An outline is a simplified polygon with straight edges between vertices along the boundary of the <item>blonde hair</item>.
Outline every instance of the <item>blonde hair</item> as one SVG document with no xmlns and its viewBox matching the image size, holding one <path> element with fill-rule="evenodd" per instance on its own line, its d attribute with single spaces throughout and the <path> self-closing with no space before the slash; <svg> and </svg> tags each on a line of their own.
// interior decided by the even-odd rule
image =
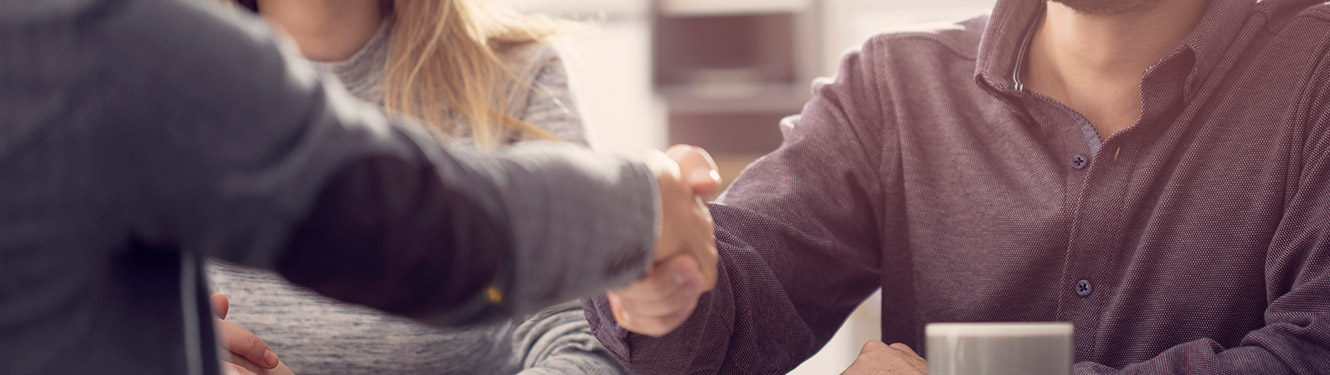
<svg viewBox="0 0 1330 375">
<path fill-rule="evenodd" d="M 384 0 L 385 10 L 394 13 L 395 21 L 389 39 L 388 58 L 385 62 L 384 105 L 386 109 L 422 120 L 439 136 L 451 137 L 453 114 L 469 122 L 472 140 L 480 147 L 492 147 L 501 144 L 508 133 L 513 130 L 533 138 L 553 140 L 558 139 L 548 132 L 514 117 L 515 110 L 506 99 L 509 89 L 519 88 L 534 89 L 522 77 L 510 70 L 500 54 L 509 49 L 542 41 L 569 24 L 544 16 L 524 15 L 495 4 L 493 0 Z M 253 11 L 259 10 L 255 0 L 230 0 Z"/>
<path fill-rule="evenodd" d="M 491 147 L 500 144 L 508 130 L 545 139 L 557 139 L 549 133 L 512 116 L 516 108 L 508 108 L 505 89 L 529 85 L 507 68 L 499 53 L 509 48 L 537 42 L 554 33 L 560 26 L 559 22 L 543 16 L 522 15 L 494 4 L 493 0 L 392 0 L 392 7 L 396 20 L 390 39 L 390 48 L 386 72 L 384 102 L 386 108 L 421 119 L 442 135 L 448 136 L 449 109 L 469 122 L 472 138 L 478 146 Z"/>
</svg>

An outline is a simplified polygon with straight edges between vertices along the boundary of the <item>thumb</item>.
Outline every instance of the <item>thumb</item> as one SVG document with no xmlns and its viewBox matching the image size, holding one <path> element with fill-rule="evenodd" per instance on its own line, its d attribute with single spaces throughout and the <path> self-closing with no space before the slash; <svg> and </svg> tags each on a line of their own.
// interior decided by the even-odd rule
<svg viewBox="0 0 1330 375">
<path fill-rule="evenodd" d="M 220 319 L 225 319 L 229 310 L 229 300 L 224 294 L 218 293 L 212 295 L 210 298 L 210 304 L 215 315 Z"/>
<path fill-rule="evenodd" d="M 669 148 L 665 153 L 679 165 L 682 176 L 694 191 L 695 195 L 708 196 L 717 192 L 722 184 L 715 161 L 705 150 L 698 147 L 687 145 L 676 145 Z"/>
</svg>

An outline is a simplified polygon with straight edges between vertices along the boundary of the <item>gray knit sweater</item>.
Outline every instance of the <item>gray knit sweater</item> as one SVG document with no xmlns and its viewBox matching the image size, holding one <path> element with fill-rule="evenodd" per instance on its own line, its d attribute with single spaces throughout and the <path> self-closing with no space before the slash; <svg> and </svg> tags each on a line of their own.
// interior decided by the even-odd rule
<svg viewBox="0 0 1330 375">
<path fill-rule="evenodd" d="M 615 374 L 623 372 L 592 335 L 578 303 L 559 305 L 523 320 L 492 326 L 445 331 L 334 300 L 290 284 L 271 272 L 213 262 L 207 269 L 214 291 L 227 294 L 233 303 L 228 320 L 261 336 L 298 375 L 371 374 Z M 573 105 L 564 68 L 555 50 L 545 45 L 532 45 L 505 52 L 511 69 L 532 84 L 506 88 L 505 98 L 513 116 L 544 129 L 566 141 L 586 145 L 585 128 Z M 389 18 L 367 45 L 346 61 L 316 64 L 339 79 L 354 96 L 371 103 L 383 103 L 384 66 L 388 50 L 387 35 L 392 23 Z M 464 119 L 455 118 L 450 134 L 465 139 L 470 131 Z M 511 143 L 527 139 L 514 131 L 505 139 Z"/>
</svg>

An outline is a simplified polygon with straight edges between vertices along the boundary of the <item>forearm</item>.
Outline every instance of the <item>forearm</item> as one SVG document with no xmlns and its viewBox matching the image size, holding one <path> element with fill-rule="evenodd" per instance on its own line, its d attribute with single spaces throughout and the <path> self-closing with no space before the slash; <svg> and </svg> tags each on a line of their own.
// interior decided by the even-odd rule
<svg viewBox="0 0 1330 375">
<path fill-rule="evenodd" d="M 307 217 L 296 230 L 277 269 L 293 281 L 334 297 L 437 324 L 452 325 L 524 314 L 556 302 L 638 278 L 654 241 L 655 211 L 654 182 L 641 164 L 603 156 L 569 146 L 548 145 L 510 150 L 494 156 L 455 149 L 439 149 L 421 141 L 417 154 L 394 158 L 380 157 L 350 163 L 329 180 Z"/>
<path fill-rule="evenodd" d="M 1266 282 L 1274 290 L 1289 289 L 1271 300 L 1264 314 L 1265 326 L 1248 332 L 1239 342 L 1224 344 L 1209 338 L 1200 338 L 1171 347 L 1148 360 L 1115 367 L 1093 362 L 1076 363 L 1074 370 L 1076 375 L 1103 374 L 1303 374 L 1330 374 L 1330 296 L 1324 292 L 1330 289 L 1330 273 L 1325 272 L 1329 254 L 1323 241 L 1330 238 L 1326 236 L 1323 221 L 1317 221 L 1311 236 L 1302 228 L 1290 230 L 1297 239 L 1285 247 L 1275 247 L 1271 252 L 1282 255 L 1291 253 L 1308 256 L 1304 258 L 1282 257 L 1276 258 L 1306 260 L 1311 267 L 1303 267 L 1298 282 L 1282 285 L 1276 281 Z M 1319 215 L 1330 220 L 1330 211 L 1323 211 Z M 1280 269 L 1286 265 L 1277 265 L 1274 269 Z"/>
<path fill-rule="evenodd" d="M 153 110 L 149 120 L 126 123 L 126 134 L 145 134 L 126 156 L 136 168 L 126 172 L 136 212 L 132 229 L 147 241 L 173 244 L 184 250 L 250 266 L 277 269 L 292 280 L 335 297 L 440 324 L 457 324 L 534 311 L 538 308 L 637 278 L 651 256 L 657 214 L 654 178 L 641 163 L 566 146 L 529 146 L 488 154 L 459 145 L 439 144 L 417 124 L 388 116 L 351 98 L 339 85 L 323 85 L 317 73 L 285 44 L 273 40 L 258 20 L 239 18 L 224 21 L 201 6 L 162 7 L 172 13 L 136 12 L 119 22 L 151 25 L 164 18 L 200 26 L 169 34 L 139 27 L 116 40 L 137 40 L 171 53 L 173 63 L 160 67 L 174 77 L 189 77 L 192 83 L 177 90 L 152 90 L 150 101 L 169 104 Z M 230 52 L 225 64 L 193 47 L 201 42 Z M 130 49 L 125 56 L 152 55 Z"/>
<path fill-rule="evenodd" d="M 1203 339 L 1178 345 L 1147 361 L 1130 364 L 1119 369 L 1093 362 L 1083 362 L 1075 364 L 1073 374 L 1080 375 L 1113 374 L 1117 375 L 1150 374 L 1211 374 L 1215 373 L 1236 374 L 1318 374 L 1330 370 L 1330 356 L 1318 343 L 1283 337 L 1273 337 L 1267 334 L 1256 334 L 1261 338 L 1250 338 L 1246 345 L 1226 349 L 1213 340 Z"/>
</svg>

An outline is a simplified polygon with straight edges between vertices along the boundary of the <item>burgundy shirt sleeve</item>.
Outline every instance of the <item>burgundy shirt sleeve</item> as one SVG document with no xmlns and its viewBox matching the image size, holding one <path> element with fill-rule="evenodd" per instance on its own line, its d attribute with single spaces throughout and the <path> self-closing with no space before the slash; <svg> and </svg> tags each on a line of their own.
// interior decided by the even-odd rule
<svg viewBox="0 0 1330 375">
<path fill-rule="evenodd" d="M 1225 347 L 1213 339 L 1199 339 L 1169 348 L 1150 360 L 1132 364 L 1119 369 L 1092 362 L 1077 363 L 1074 370 L 1075 374 L 1239 374 L 1330 374 L 1330 312 L 1327 308 L 1330 303 L 1330 89 L 1299 104 L 1308 111 L 1307 118 L 1303 119 L 1305 144 L 1294 146 L 1300 147 L 1301 163 L 1294 163 L 1289 174 L 1290 181 L 1283 219 L 1271 240 L 1266 259 L 1266 276 L 1267 304 L 1264 327 L 1247 333 L 1238 346 Z M 1321 65 L 1311 87 L 1326 87 L 1330 82 L 1330 58 Z"/>
<path fill-rule="evenodd" d="M 636 374 L 718 373 L 786 373 L 821 348 L 855 307 L 878 287 L 880 215 L 883 211 L 877 168 L 894 165 L 889 148 L 867 138 L 881 135 L 883 130 L 863 131 L 880 125 L 882 107 L 869 69 L 855 52 L 844 59 L 837 81 L 815 83 L 814 97 L 799 116 L 789 118 L 781 125 L 785 138 L 782 147 L 751 165 L 712 208 L 721 262 L 717 288 L 703 295 L 695 312 L 683 326 L 660 339 L 627 333 L 616 324 L 604 294 L 584 300 L 588 319 L 600 340 Z"/>
</svg>

